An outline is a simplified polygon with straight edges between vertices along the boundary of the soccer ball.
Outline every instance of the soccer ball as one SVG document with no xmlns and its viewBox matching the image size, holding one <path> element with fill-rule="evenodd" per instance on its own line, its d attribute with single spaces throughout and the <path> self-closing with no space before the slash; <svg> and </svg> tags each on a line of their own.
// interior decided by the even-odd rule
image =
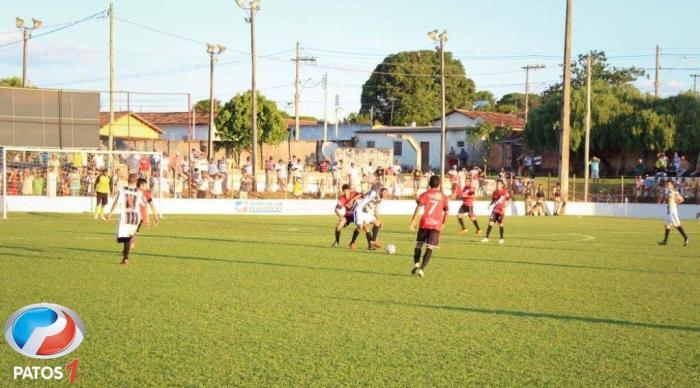
<svg viewBox="0 0 700 388">
<path fill-rule="evenodd" d="M 386 252 L 391 255 L 392 253 L 393 255 L 396 251 L 396 248 L 394 244 L 387 244 L 387 246 L 385 248 Z"/>
</svg>

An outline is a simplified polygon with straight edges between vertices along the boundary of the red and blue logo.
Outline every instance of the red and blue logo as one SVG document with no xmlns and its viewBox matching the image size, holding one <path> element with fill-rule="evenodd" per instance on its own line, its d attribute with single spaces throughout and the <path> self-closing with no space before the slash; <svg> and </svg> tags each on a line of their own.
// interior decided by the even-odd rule
<svg viewBox="0 0 700 388">
<path fill-rule="evenodd" d="M 12 314 L 6 323 L 4 332 L 6 341 L 15 351 L 28 357 L 40 359 L 51 359 L 64 356 L 77 349 L 83 340 L 85 331 L 83 322 L 75 312 L 61 305 L 46 303 L 40 303 L 23 307 Z"/>
</svg>

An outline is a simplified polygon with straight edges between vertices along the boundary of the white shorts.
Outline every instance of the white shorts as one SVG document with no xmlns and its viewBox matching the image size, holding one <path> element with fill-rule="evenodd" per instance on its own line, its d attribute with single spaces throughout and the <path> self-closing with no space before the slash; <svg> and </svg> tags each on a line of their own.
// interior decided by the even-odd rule
<svg viewBox="0 0 700 388">
<path fill-rule="evenodd" d="M 137 231 L 138 225 L 133 225 L 120 222 L 118 226 L 117 234 L 117 238 L 126 238 L 133 237 L 136 233 Z"/>
<path fill-rule="evenodd" d="M 681 222 L 678 213 L 668 213 L 667 216 L 666 221 L 666 225 L 670 225 L 676 227 L 677 227 L 681 226 Z"/>
<path fill-rule="evenodd" d="M 356 225 L 360 226 L 373 223 L 376 219 L 375 215 L 374 214 L 358 211 L 356 211 L 354 216 Z"/>
</svg>

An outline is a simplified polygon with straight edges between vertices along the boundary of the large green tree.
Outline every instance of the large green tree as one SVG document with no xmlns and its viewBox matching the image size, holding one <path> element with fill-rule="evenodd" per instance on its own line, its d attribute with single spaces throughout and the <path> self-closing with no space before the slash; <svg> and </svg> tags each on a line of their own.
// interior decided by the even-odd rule
<svg viewBox="0 0 700 388">
<path fill-rule="evenodd" d="M 474 100 L 475 100 L 474 105 L 474 110 L 487 111 L 494 111 L 496 104 L 496 100 L 492 92 L 485 90 L 480 90 L 475 93 Z"/>
<path fill-rule="evenodd" d="M 440 54 L 431 50 L 420 51 L 405 51 L 387 56 L 375 69 L 373 73 L 363 86 L 361 99 L 362 107 L 359 114 L 369 115 L 371 108 L 374 112 L 374 120 L 387 125 L 402 125 L 413 121 L 421 125 L 429 125 L 440 113 L 441 90 L 440 81 Z M 465 69 L 460 61 L 454 58 L 450 52 L 445 52 L 446 106 L 447 110 L 456 108 L 471 109 L 473 105 L 475 90 L 474 82 L 466 77 Z M 393 102 L 393 122 L 391 122 L 392 100 Z"/>
<path fill-rule="evenodd" d="M 251 116 L 252 104 L 251 91 L 236 95 L 222 107 L 215 120 L 217 133 L 224 147 L 233 153 L 235 159 L 239 162 L 241 151 L 251 151 L 252 143 L 252 129 Z M 262 144 L 278 145 L 289 137 L 286 121 L 274 102 L 258 94 L 257 99 L 257 110 L 258 144 L 261 156 L 259 162 L 263 160 L 262 149 Z"/>
<path fill-rule="evenodd" d="M 525 102 L 525 93 L 513 92 L 503 95 L 497 102 L 495 108 L 497 112 L 505 113 L 524 112 Z M 528 99 L 529 109 L 533 110 L 541 105 L 541 97 L 537 94 L 530 93 Z"/>
</svg>

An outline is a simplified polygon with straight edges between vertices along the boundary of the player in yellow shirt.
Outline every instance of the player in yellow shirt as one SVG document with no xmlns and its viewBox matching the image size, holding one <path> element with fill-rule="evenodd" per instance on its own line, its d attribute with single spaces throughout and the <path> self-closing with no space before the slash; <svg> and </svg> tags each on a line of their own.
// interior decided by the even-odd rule
<svg viewBox="0 0 700 388">
<path fill-rule="evenodd" d="M 107 205 L 110 196 L 112 192 L 112 184 L 111 179 L 108 174 L 107 169 L 103 169 L 100 174 L 97 178 L 95 182 L 96 201 L 96 205 L 94 214 L 94 218 L 98 219 L 99 216 L 102 220 L 105 220 L 104 209 Z"/>
</svg>

